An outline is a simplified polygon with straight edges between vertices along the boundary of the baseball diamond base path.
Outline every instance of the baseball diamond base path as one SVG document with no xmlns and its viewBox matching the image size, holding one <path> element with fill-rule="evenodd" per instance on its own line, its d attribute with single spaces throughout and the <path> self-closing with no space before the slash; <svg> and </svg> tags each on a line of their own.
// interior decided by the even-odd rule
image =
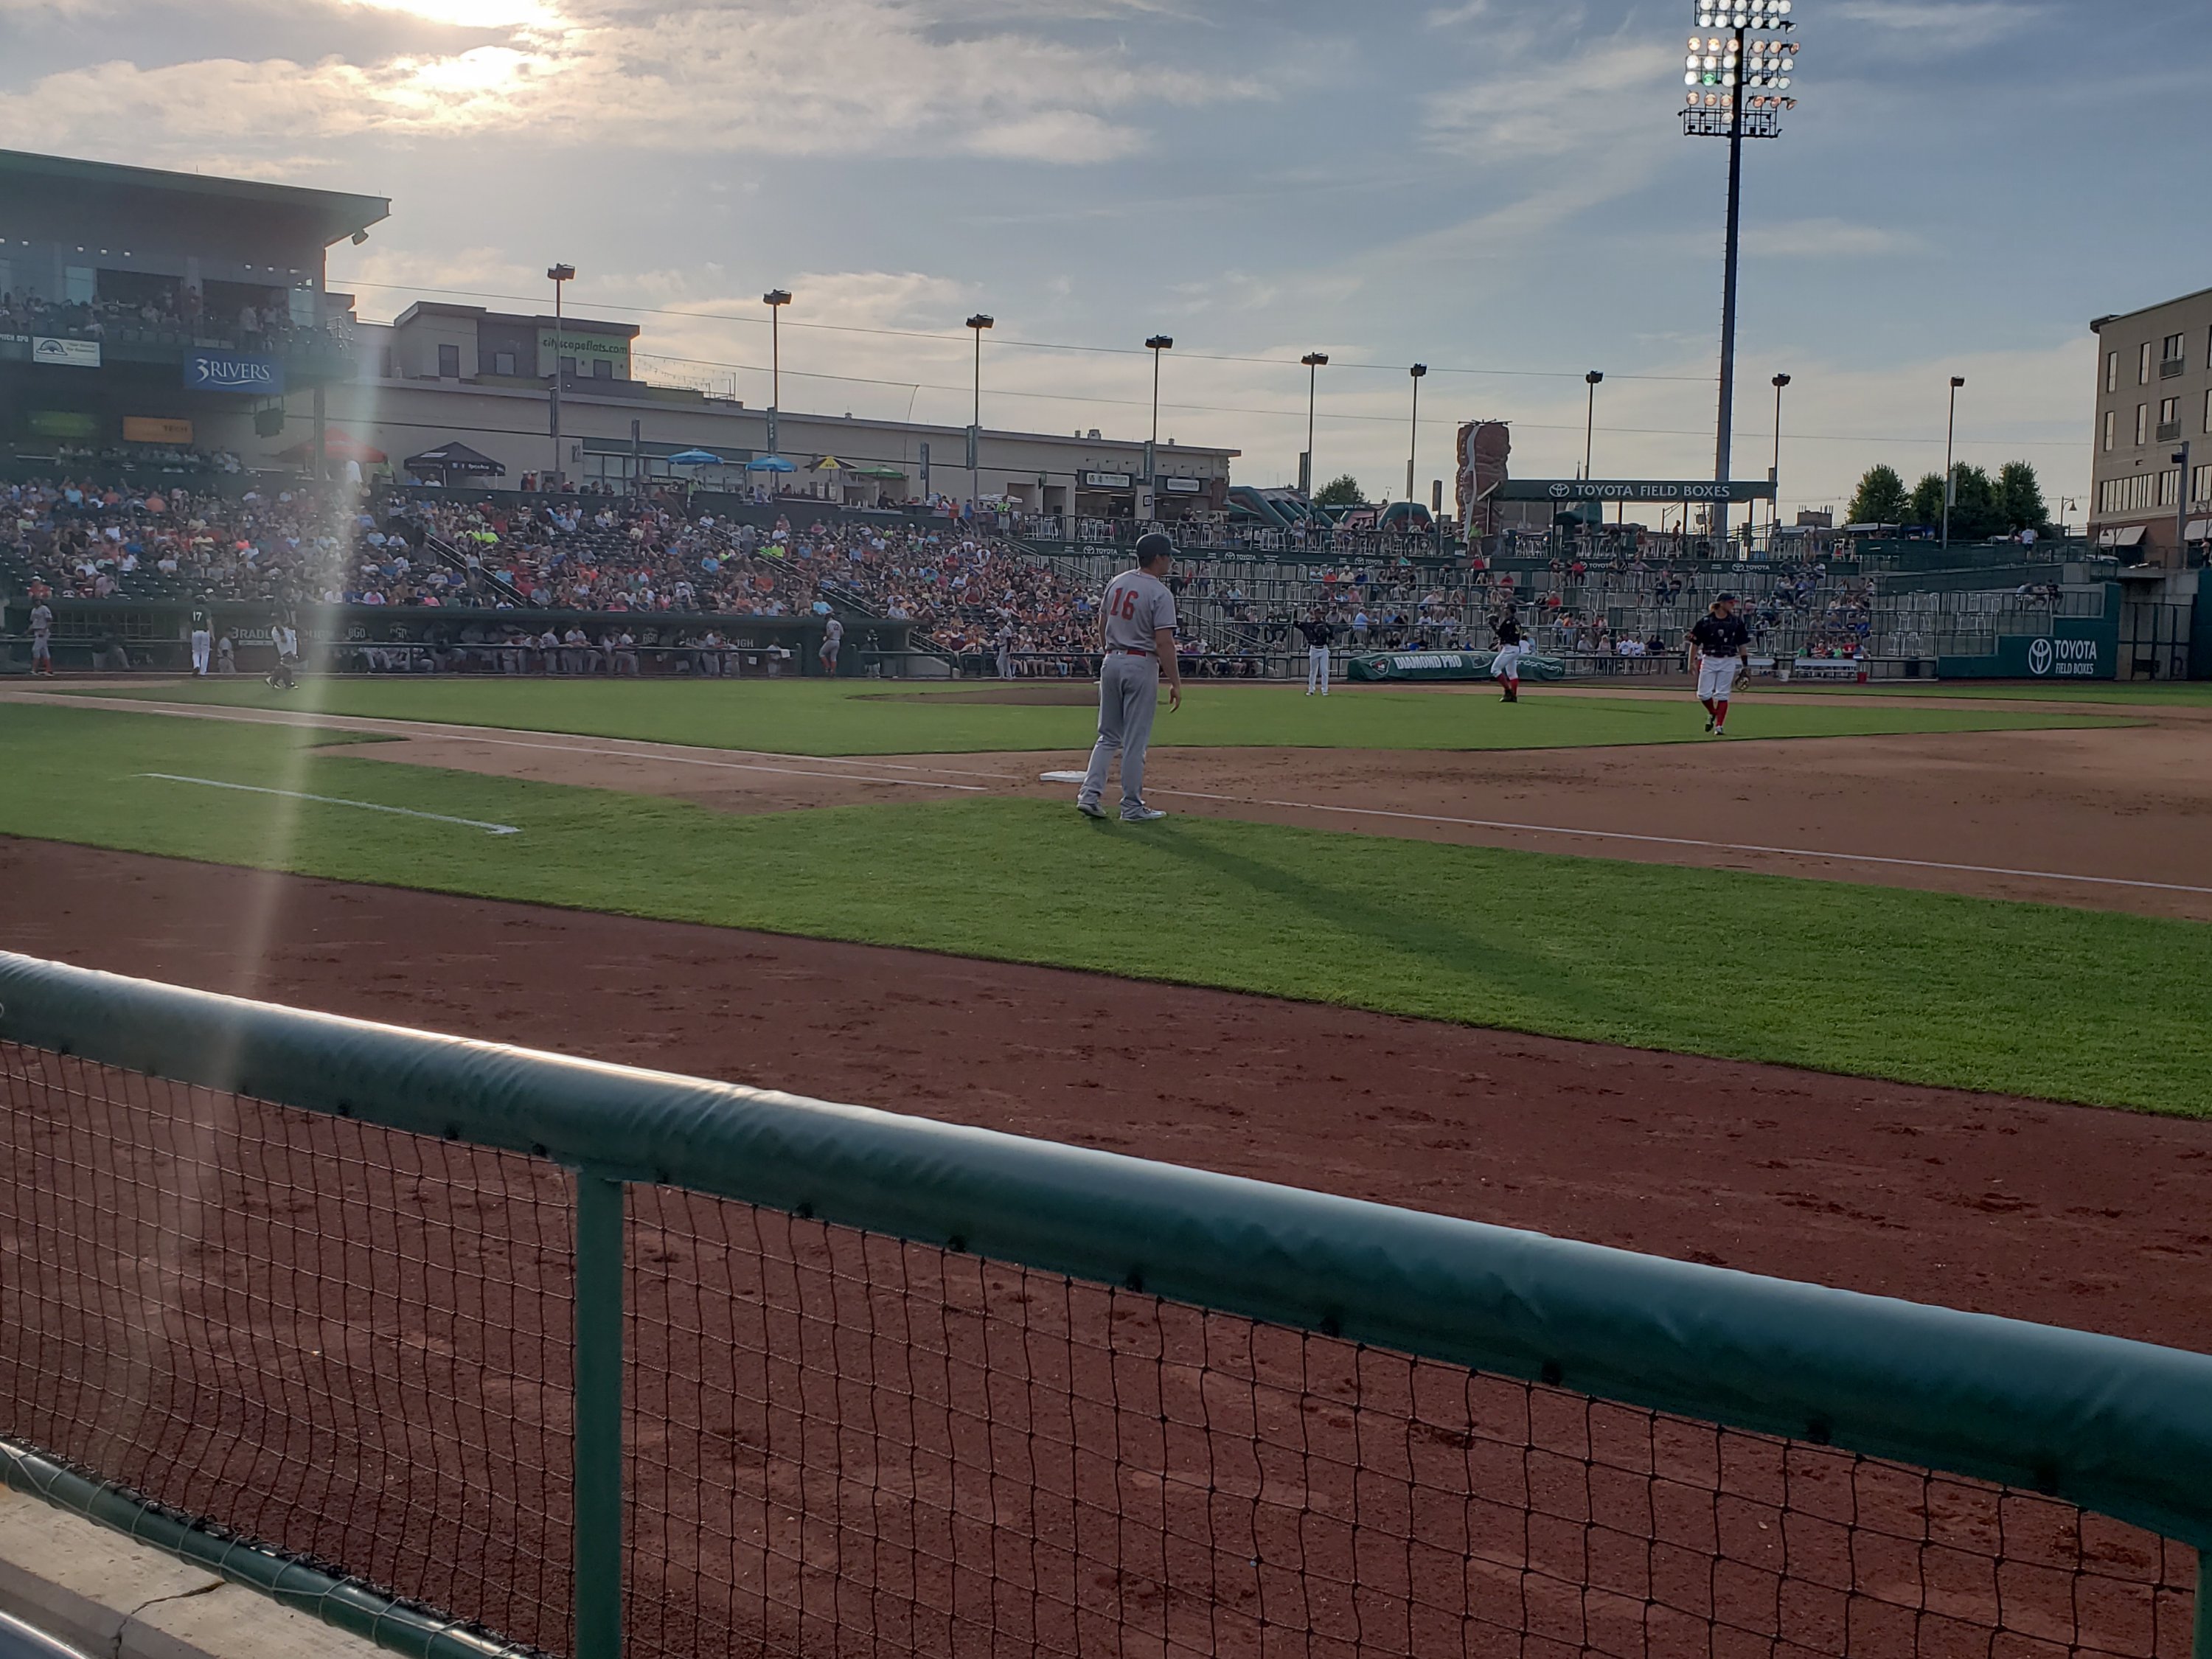
<svg viewBox="0 0 2212 1659">
<path fill-rule="evenodd" d="M 1560 1041 L 1063 971 L 337 883 L 51 843 L 0 838 L 0 946 L 70 963 L 357 1016 L 737 1081 L 1109 1149 L 1743 1269 L 2201 1349 L 2212 1316 L 2212 1125 Z"/>
</svg>

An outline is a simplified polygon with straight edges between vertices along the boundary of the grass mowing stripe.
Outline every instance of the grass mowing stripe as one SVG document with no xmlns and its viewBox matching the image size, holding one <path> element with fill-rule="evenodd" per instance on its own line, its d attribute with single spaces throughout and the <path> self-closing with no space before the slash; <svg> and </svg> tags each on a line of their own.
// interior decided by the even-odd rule
<svg viewBox="0 0 2212 1659">
<path fill-rule="evenodd" d="M 2197 1115 L 2212 1115 L 2212 926 L 1911 891 L 1194 818 L 1133 829 L 1091 824 L 1060 805 L 1000 799 L 856 807 L 744 818 L 678 802 L 301 752 L 293 732 L 27 707 L 9 710 L 1 733 L 0 831 L 391 884 L 1089 969 L 1651 1048 Z M 154 816 L 117 775 L 161 767 L 514 824 L 520 837 L 459 836 L 433 824 L 291 800 L 211 793 Z"/>
<path fill-rule="evenodd" d="M 651 740 L 697 746 L 823 757 L 1089 750 L 1096 717 L 1082 682 L 1062 683 L 1077 702 L 1060 706 L 969 702 L 999 688 L 878 682 L 574 680 L 490 678 L 385 681 L 313 680 L 284 706 L 337 714 Z M 1162 713 L 1153 738 L 1161 746 L 1259 746 L 1453 750 L 1523 749 L 1703 741 L 1703 715 L 1688 695 L 1668 700 L 1546 696 L 1535 691 L 1508 708 L 1493 696 L 1373 689 L 1308 699 L 1297 686 L 1197 683 L 1190 686 L 1180 713 Z M 1923 707 L 1907 699 L 1850 699 L 1815 704 L 1762 701 L 1756 693 L 1737 699 L 1730 720 L 1736 739 L 1981 731 L 2124 723 L 2124 714 Z M 275 698 L 259 682 L 215 681 L 97 695 L 224 706 L 271 706 Z"/>
</svg>

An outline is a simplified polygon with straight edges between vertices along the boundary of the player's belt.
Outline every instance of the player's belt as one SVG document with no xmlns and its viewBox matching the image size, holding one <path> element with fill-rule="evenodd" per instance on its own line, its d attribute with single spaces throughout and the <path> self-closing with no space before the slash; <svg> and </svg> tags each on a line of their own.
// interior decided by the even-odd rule
<svg viewBox="0 0 2212 1659">
<path fill-rule="evenodd" d="M 1143 658 L 1149 658 L 1154 655 L 1153 651 L 1128 647 L 1111 647 L 1111 654 L 1121 654 Z"/>
</svg>

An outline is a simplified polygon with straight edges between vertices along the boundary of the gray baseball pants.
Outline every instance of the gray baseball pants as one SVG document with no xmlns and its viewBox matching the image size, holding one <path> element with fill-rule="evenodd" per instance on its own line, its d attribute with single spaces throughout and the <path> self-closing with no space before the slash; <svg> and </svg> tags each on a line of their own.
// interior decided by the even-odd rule
<svg viewBox="0 0 2212 1659">
<path fill-rule="evenodd" d="M 1121 754 L 1121 811 L 1125 817 L 1143 808 L 1141 791 L 1146 757 L 1158 705 L 1159 668 L 1155 658 L 1115 652 L 1103 658 L 1101 672 L 1098 734 L 1079 799 L 1095 803 L 1102 799 L 1115 754 Z"/>
</svg>

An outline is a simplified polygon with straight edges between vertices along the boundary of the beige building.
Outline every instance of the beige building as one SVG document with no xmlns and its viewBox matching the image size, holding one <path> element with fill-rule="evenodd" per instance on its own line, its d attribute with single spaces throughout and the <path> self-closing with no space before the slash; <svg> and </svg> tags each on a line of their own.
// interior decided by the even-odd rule
<svg viewBox="0 0 2212 1659">
<path fill-rule="evenodd" d="M 891 505 L 939 495 L 966 500 L 971 490 L 967 428 L 779 410 L 772 444 L 767 410 L 690 387 L 658 385 L 633 374 L 635 325 L 577 318 L 513 314 L 442 302 L 413 304 L 390 325 L 358 325 L 357 378 L 327 388 L 323 412 L 334 455 L 374 450 L 404 478 L 407 459 L 459 442 L 505 470 L 471 482 L 514 489 L 529 474 L 623 488 L 634 478 L 689 477 L 708 489 L 767 483 L 848 506 Z M 1156 453 L 1157 493 L 1145 489 L 1145 442 L 1104 438 L 1097 430 L 1061 435 L 983 428 L 972 484 L 982 498 L 1010 497 L 1026 512 L 1085 517 L 1172 517 L 1224 507 L 1234 450 L 1162 444 Z M 315 410 L 305 396 L 286 400 L 283 432 L 240 439 L 249 464 L 271 459 L 311 436 Z M 668 456 L 702 449 L 721 464 L 672 466 Z M 790 473 L 765 471 L 750 464 L 773 453 L 791 463 Z M 560 440 L 552 440 L 552 377 L 560 382 Z"/>
<path fill-rule="evenodd" d="M 2212 521 L 2212 289 L 2156 306 L 2092 321 L 2100 341 L 2090 524 L 2092 539 L 2127 561 L 2178 567 L 2203 558 Z"/>
</svg>

